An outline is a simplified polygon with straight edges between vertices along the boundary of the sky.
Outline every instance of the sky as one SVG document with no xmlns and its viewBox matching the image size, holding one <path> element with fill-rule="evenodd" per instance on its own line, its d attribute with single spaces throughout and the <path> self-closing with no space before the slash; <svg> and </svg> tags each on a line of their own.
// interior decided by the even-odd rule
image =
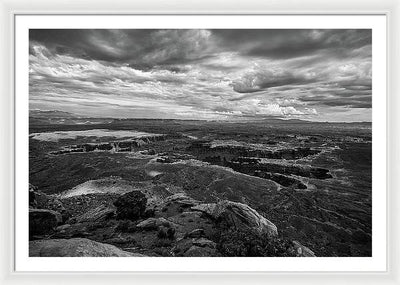
<svg viewBox="0 0 400 285">
<path fill-rule="evenodd" d="M 29 101 L 31 110 L 60 110 L 83 116 L 98 117 L 226 120 L 255 120 L 267 118 L 300 119 L 315 121 L 372 121 L 372 30 L 273 30 L 269 29 L 237 30 L 140 30 L 136 29 L 114 30 L 29 30 Z"/>
</svg>

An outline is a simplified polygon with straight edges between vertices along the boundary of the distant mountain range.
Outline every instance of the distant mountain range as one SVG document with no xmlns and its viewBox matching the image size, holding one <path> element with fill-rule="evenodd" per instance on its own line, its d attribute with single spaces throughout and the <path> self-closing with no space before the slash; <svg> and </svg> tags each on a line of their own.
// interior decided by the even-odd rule
<svg viewBox="0 0 400 285">
<path fill-rule="evenodd" d="M 90 117 L 78 115 L 68 112 L 57 110 L 29 110 L 29 118 L 39 119 L 43 120 L 43 119 L 51 121 L 54 120 L 66 119 L 64 120 L 73 119 L 90 119 L 103 120 L 105 119 L 118 121 L 141 120 L 152 121 L 150 120 L 179 121 L 207 121 L 205 120 L 193 120 L 171 119 L 160 119 L 156 118 L 152 119 L 146 118 L 130 118 L 94 117 Z M 346 124 L 361 124 L 370 125 L 372 122 L 330 122 L 328 121 L 324 122 L 312 121 L 297 119 L 283 119 L 275 117 L 268 117 L 270 118 L 254 119 L 237 120 L 233 120 L 221 121 L 227 123 L 254 123 L 258 124 L 262 123 L 273 124 L 323 124 L 327 123 Z M 218 120 L 210 120 L 208 121 L 219 122 Z"/>
<path fill-rule="evenodd" d="M 71 113 L 57 110 L 31 110 L 29 111 L 29 115 L 30 117 L 39 118 L 43 118 L 47 119 L 54 118 L 77 118 L 78 116 Z"/>
</svg>

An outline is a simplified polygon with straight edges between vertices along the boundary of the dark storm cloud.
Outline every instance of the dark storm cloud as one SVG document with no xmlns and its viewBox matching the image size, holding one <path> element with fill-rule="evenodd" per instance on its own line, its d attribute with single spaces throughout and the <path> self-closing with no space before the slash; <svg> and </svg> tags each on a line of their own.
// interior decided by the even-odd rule
<svg viewBox="0 0 400 285">
<path fill-rule="evenodd" d="M 70 30 L 66 29 L 62 30 L 54 29 L 50 30 L 30 30 L 30 40 L 39 42 L 46 45 L 53 53 L 66 54 L 78 57 L 107 61 L 128 62 L 134 66 L 140 66 L 148 68 L 157 63 L 169 64 L 182 63 L 211 56 L 213 51 L 234 51 L 245 55 L 275 58 L 290 58 L 307 55 L 317 52 L 326 52 L 332 55 L 342 55 L 364 46 L 371 45 L 371 30 L 365 30 L 222 30 L 124 30 Z"/>
<path fill-rule="evenodd" d="M 125 32 L 117 30 L 101 30 L 71 29 L 65 29 L 61 30 L 55 29 L 37 29 L 35 30 L 30 30 L 30 41 L 36 41 L 43 44 L 54 53 L 59 54 L 65 54 L 80 58 L 110 61 L 119 61 L 126 60 L 140 51 L 133 45 L 130 50 L 124 50 L 124 48 L 129 42 L 125 36 Z M 140 47 L 140 43 L 145 44 L 151 30 L 130 30 L 129 32 L 138 44 Z"/>
<path fill-rule="evenodd" d="M 208 43 L 207 39 L 211 33 L 205 30 L 57 30 L 30 30 L 30 41 L 44 44 L 53 54 L 64 54 L 85 59 L 90 59 L 111 62 L 126 63 L 133 67 L 148 70 L 157 65 L 163 64 L 168 65 L 178 64 L 192 61 L 207 57 Z"/>
<path fill-rule="evenodd" d="M 273 58 L 292 58 L 311 54 L 317 52 L 328 52 L 332 55 L 343 55 L 350 51 L 367 45 L 371 45 L 372 41 L 371 30 L 300 30 L 302 29 L 292 30 L 272 29 L 270 30 L 213 30 L 213 33 L 219 38 L 221 43 L 227 47 L 238 46 L 243 53 L 252 56 L 257 56 Z"/>
<path fill-rule="evenodd" d="M 369 93 L 365 95 L 353 92 L 351 96 L 343 96 L 343 94 L 323 95 L 318 95 L 306 97 L 300 97 L 299 99 L 300 101 L 310 103 L 309 105 L 323 105 L 327 106 L 336 107 L 345 106 L 351 108 L 372 108 L 372 99 Z"/>
<path fill-rule="evenodd" d="M 314 81 L 316 79 L 307 77 L 306 74 L 296 74 L 292 72 L 288 71 L 275 71 L 263 69 L 248 73 L 232 83 L 233 90 L 239 93 L 250 93 L 255 92 L 273 87 L 277 87 L 298 84 L 306 84 Z"/>
</svg>

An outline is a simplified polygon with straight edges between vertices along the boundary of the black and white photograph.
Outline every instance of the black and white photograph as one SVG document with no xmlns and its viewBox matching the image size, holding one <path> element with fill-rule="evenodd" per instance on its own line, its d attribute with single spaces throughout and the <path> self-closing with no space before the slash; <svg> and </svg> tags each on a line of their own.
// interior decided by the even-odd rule
<svg viewBox="0 0 400 285">
<path fill-rule="evenodd" d="M 372 29 L 29 29 L 29 97 L 29 190 L 29 253 L 30 257 L 306 257 L 372 257 Z"/>
</svg>

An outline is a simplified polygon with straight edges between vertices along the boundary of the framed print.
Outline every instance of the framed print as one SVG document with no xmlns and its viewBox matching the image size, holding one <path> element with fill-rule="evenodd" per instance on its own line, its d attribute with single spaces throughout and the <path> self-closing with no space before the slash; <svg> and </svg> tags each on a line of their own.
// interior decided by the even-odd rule
<svg viewBox="0 0 400 285">
<path fill-rule="evenodd" d="M 386 12 L 344 13 L 212 13 L 204 11 L 192 12 L 142 12 L 138 3 L 138 12 L 126 13 L 12 13 L 13 78 L 12 99 L 14 114 L 13 166 L 14 175 L 11 207 L 13 211 L 11 256 L 13 261 L 13 275 L 43 273 L 106 273 L 122 275 L 136 273 L 270 273 L 269 278 L 291 274 L 317 273 L 343 278 L 352 274 L 349 281 L 360 282 L 365 274 L 371 274 L 371 279 L 389 283 L 397 282 L 393 259 L 398 247 L 388 242 L 397 235 L 390 206 L 398 197 L 390 190 L 395 184 L 388 179 L 394 158 L 387 159 L 395 139 L 389 140 L 391 117 L 387 105 L 393 101 L 388 83 L 394 74 L 387 56 L 391 56 L 390 15 Z"/>
</svg>

